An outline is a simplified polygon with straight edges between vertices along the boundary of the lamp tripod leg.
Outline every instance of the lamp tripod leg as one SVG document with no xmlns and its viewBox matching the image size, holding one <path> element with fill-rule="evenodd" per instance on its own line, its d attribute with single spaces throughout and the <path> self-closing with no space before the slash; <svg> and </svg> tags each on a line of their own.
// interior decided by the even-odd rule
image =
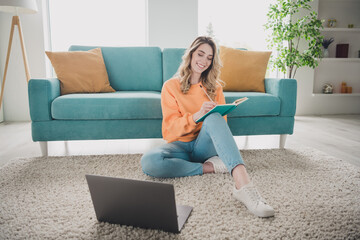
<svg viewBox="0 0 360 240">
<path fill-rule="evenodd" d="M 1 90 L 0 101 L 0 109 L 1 109 L 3 97 L 4 90 L 6 77 L 7 73 L 8 66 L 11 49 L 12 45 L 12 41 L 14 32 L 14 28 L 16 24 L 17 20 L 16 21 L 15 15 L 12 20 L 12 24 L 10 34 L 8 48 L 6 60 L 4 72 L 2 84 Z"/>
<path fill-rule="evenodd" d="M 1 90 L 0 101 L 0 109 L 1 109 L 4 91 L 5 83 L 7 72 L 10 55 L 11 51 L 12 43 L 14 32 L 15 25 L 19 26 L 18 27 L 19 36 L 21 45 L 23 58 L 27 82 L 30 80 L 30 73 L 27 58 L 24 41 L 21 27 L 20 20 L 19 16 L 13 16 L 9 40 L 8 48 L 5 66 L 4 73 Z"/>
<path fill-rule="evenodd" d="M 20 19 L 18 16 L 13 16 L 17 18 L 17 23 L 16 23 L 18 27 L 19 36 L 22 49 L 22 53 L 24 64 L 26 76 L 27 82 L 30 80 L 30 74 L 29 67 L 27 59 L 27 56 L 25 48 L 24 40 L 21 26 Z"/>
</svg>

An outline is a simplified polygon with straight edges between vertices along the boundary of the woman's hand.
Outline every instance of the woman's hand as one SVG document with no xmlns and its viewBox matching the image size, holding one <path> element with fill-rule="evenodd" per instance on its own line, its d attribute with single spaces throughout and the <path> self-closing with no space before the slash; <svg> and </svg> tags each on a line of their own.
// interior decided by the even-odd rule
<svg viewBox="0 0 360 240">
<path fill-rule="evenodd" d="M 209 102 L 204 102 L 202 106 L 199 111 L 193 114 L 193 120 L 195 121 L 204 115 L 217 105 L 215 102 L 207 101 Z"/>
</svg>

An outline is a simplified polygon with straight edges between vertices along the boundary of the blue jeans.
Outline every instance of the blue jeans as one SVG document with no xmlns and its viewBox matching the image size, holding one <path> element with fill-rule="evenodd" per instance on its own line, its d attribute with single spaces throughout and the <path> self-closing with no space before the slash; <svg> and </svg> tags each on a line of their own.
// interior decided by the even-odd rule
<svg viewBox="0 0 360 240">
<path fill-rule="evenodd" d="M 203 174 L 203 168 L 202 164 L 209 158 L 218 155 L 224 163 L 230 173 L 238 165 L 244 163 L 227 123 L 223 117 L 218 113 L 213 113 L 204 120 L 201 130 L 197 138 L 190 142 L 185 142 L 177 141 L 163 145 L 148 152 L 143 155 L 141 161 L 143 172 L 148 175 L 155 177 L 161 177 L 166 178 L 199 175 Z"/>
</svg>

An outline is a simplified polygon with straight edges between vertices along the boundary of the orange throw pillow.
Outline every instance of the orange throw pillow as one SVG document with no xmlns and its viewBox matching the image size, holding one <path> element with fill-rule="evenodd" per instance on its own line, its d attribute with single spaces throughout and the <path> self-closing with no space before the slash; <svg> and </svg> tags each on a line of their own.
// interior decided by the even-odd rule
<svg viewBox="0 0 360 240">
<path fill-rule="evenodd" d="M 220 46 L 220 51 L 219 53 L 223 66 L 221 70 L 220 79 L 225 82 L 225 87 L 222 89 L 225 91 L 235 91 L 233 92 L 242 91 L 265 92 L 265 86 L 264 81 L 268 62 L 272 51 L 253 51 L 241 50 Z"/>
<path fill-rule="evenodd" d="M 61 94 L 80 93 L 116 92 L 110 85 L 101 50 L 100 48 L 97 48 L 87 51 L 52 52 L 45 52 L 52 64 L 56 73 L 57 77 L 60 81 Z"/>
</svg>

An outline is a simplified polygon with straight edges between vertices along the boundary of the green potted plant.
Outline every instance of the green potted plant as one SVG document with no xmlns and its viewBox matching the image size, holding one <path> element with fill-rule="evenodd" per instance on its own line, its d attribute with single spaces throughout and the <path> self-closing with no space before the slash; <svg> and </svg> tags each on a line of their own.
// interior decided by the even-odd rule
<svg viewBox="0 0 360 240">
<path fill-rule="evenodd" d="M 274 4 L 271 4 L 267 15 L 268 19 L 266 24 L 264 26 L 270 32 L 267 39 L 269 48 L 276 50 L 278 54 L 276 54 L 271 57 L 270 62 L 273 68 L 277 68 L 289 78 L 294 78 L 297 69 L 306 66 L 314 68 L 318 65 L 318 59 L 322 57 L 322 47 L 323 38 L 319 30 L 323 28 L 322 21 L 318 19 L 317 13 L 312 10 L 309 4 L 312 0 L 276 0 Z M 304 40 L 308 43 L 305 49 L 299 49 L 299 43 Z"/>
</svg>

